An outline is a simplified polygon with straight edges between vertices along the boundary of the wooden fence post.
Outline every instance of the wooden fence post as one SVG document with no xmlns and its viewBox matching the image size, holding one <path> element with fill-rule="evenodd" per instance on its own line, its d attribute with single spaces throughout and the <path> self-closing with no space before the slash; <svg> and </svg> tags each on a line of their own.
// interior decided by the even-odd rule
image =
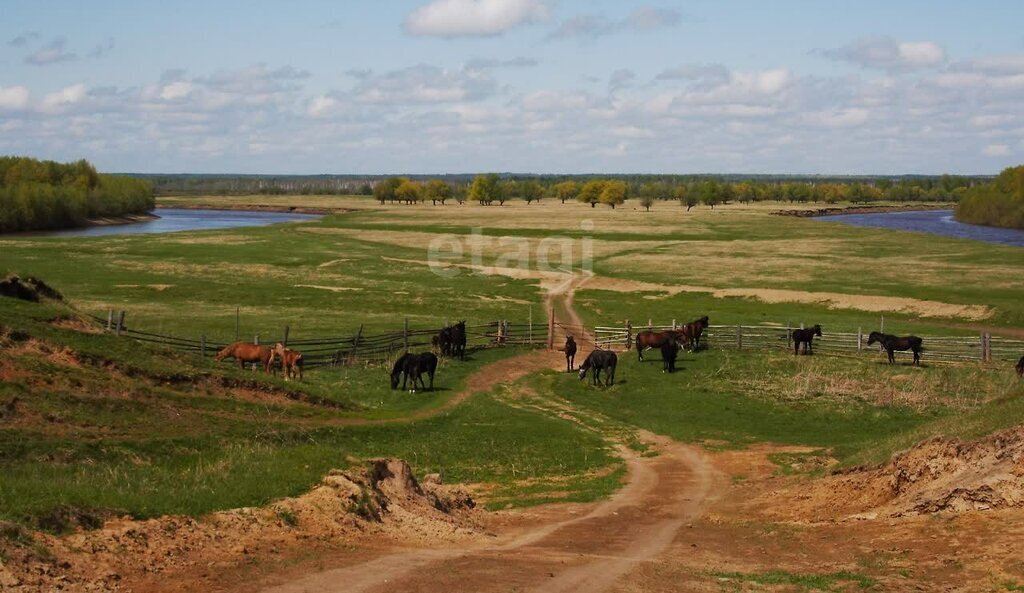
<svg viewBox="0 0 1024 593">
<path fill-rule="evenodd" d="M 627 351 L 632 349 L 633 337 L 632 327 L 628 318 L 625 322 L 626 335 L 625 336 L 625 348 Z"/>
<path fill-rule="evenodd" d="M 648 330 L 653 330 L 653 327 L 652 320 L 650 317 L 648 320 Z"/>
<path fill-rule="evenodd" d="M 119 314 L 116 327 L 116 335 L 120 336 L 125 327 L 124 323 L 126 312 L 122 310 Z"/>
<path fill-rule="evenodd" d="M 291 326 L 287 325 L 284 327 L 283 334 L 282 343 L 286 348 L 288 344 L 289 335 L 290 331 L 290 327 Z"/>
<path fill-rule="evenodd" d="M 548 330 L 547 344 L 548 350 L 554 350 L 554 329 L 555 325 L 554 312 L 554 307 L 552 306 L 550 310 L 548 322 Z"/>
<path fill-rule="evenodd" d="M 737 324 L 736 333 L 736 341 L 738 349 L 742 350 L 743 346 L 742 331 L 742 326 Z"/>
<path fill-rule="evenodd" d="M 404 318 L 403 335 L 403 342 L 404 350 L 408 352 L 409 346 L 409 326 L 408 317 Z"/>
<path fill-rule="evenodd" d="M 253 345 L 260 345 L 260 339 L 259 334 L 255 334 L 253 343 L 255 344 Z"/>
<path fill-rule="evenodd" d="M 202 335 L 201 338 L 201 342 L 200 346 L 201 352 L 201 357 L 204 358 L 206 357 L 206 343 L 207 345 L 206 335 Z"/>
<path fill-rule="evenodd" d="M 236 306 L 235 330 L 235 342 L 239 341 L 240 333 L 240 307 Z"/>
<path fill-rule="evenodd" d="M 107 323 L 106 327 L 107 331 L 111 331 L 113 328 L 113 311 L 112 309 L 108 309 L 108 314 Z"/>
<path fill-rule="evenodd" d="M 857 351 L 859 352 L 863 350 L 863 335 L 862 328 L 858 326 L 857 339 Z"/>
<path fill-rule="evenodd" d="M 533 343 L 533 335 L 532 312 L 532 305 L 528 309 L 528 342 L 531 346 Z"/>
<path fill-rule="evenodd" d="M 675 331 L 677 327 L 677 323 L 675 318 L 673 318 L 671 328 L 672 326 L 672 331 Z"/>
<path fill-rule="evenodd" d="M 991 333 L 985 332 L 981 336 L 982 354 L 981 358 L 983 362 L 991 362 L 992 360 Z"/>
<path fill-rule="evenodd" d="M 357 355 L 358 351 L 359 344 L 363 330 L 364 326 L 365 325 L 361 324 L 360 325 L 353 343 L 352 358 L 355 359 Z"/>
</svg>

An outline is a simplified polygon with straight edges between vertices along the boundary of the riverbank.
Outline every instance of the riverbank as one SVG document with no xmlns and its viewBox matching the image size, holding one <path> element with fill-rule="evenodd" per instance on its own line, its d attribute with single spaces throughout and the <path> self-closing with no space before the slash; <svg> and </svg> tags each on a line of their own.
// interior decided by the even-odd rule
<svg viewBox="0 0 1024 593">
<path fill-rule="evenodd" d="M 253 204 L 234 204 L 217 202 L 213 203 L 202 203 L 192 204 L 177 202 L 169 202 L 165 203 L 158 203 L 155 208 L 159 209 L 198 210 L 216 210 L 250 212 L 281 213 L 320 215 L 326 215 L 353 212 L 353 208 L 334 207 L 289 206 L 285 205 Z"/>
<path fill-rule="evenodd" d="M 835 207 L 812 209 L 801 209 L 779 210 L 769 213 L 778 216 L 813 217 L 842 215 L 849 214 L 869 214 L 895 212 L 926 211 L 937 210 L 948 210 L 952 208 L 953 204 L 914 204 L 905 206 L 889 205 L 878 205 Z"/>
</svg>

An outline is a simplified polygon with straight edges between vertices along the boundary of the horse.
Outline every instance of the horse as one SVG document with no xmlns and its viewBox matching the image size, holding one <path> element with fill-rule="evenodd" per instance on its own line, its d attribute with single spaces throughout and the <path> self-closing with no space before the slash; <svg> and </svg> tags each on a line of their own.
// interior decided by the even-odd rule
<svg viewBox="0 0 1024 593">
<path fill-rule="evenodd" d="M 270 365 L 272 361 L 272 350 L 267 346 L 252 344 L 240 341 L 229 345 L 219 351 L 215 356 L 215 360 L 219 362 L 230 357 L 235 359 L 238 363 L 241 369 L 245 369 L 245 363 L 254 363 L 259 362 L 265 372 L 270 372 Z"/>
<path fill-rule="evenodd" d="M 442 356 L 458 356 L 460 360 L 464 360 L 466 344 L 467 342 L 466 335 L 465 320 L 444 328 L 432 339 L 432 343 L 439 348 Z"/>
<path fill-rule="evenodd" d="M 592 385 L 601 385 L 600 374 L 603 369 L 606 374 L 604 385 L 609 386 L 614 385 L 614 377 L 617 364 L 617 357 L 615 353 L 611 351 L 601 350 L 594 350 L 589 355 L 579 369 L 579 380 L 584 380 L 588 371 L 592 370 Z"/>
<path fill-rule="evenodd" d="M 1024 378 L 1024 357 L 1023 355 L 1017 363 L 1015 367 L 1017 373 L 1020 377 Z"/>
<path fill-rule="evenodd" d="M 575 355 L 577 351 L 577 346 L 573 336 L 567 336 L 564 348 L 567 366 L 567 372 L 571 372 L 573 369 Z"/>
<path fill-rule="evenodd" d="M 681 327 L 680 331 L 686 337 L 686 342 L 689 346 L 689 350 L 694 352 L 699 350 L 699 342 L 704 330 L 709 326 L 709 316 L 704 316 Z"/>
<path fill-rule="evenodd" d="M 821 326 L 817 324 L 809 328 L 792 330 L 791 334 L 794 345 L 794 355 L 799 355 L 801 345 L 805 345 L 804 353 L 808 355 L 812 353 L 812 342 L 814 336 L 822 337 Z"/>
<path fill-rule="evenodd" d="M 663 372 L 670 373 L 675 372 L 675 365 L 680 345 L 680 340 L 678 337 L 677 339 L 665 340 L 660 347 L 663 361 Z"/>
<path fill-rule="evenodd" d="M 909 336 L 899 337 L 878 332 L 871 332 L 869 336 L 868 345 L 872 345 L 878 341 L 886 351 L 890 365 L 895 363 L 894 351 L 897 350 L 901 351 L 912 350 L 914 358 L 914 365 L 919 367 L 920 361 L 920 355 L 923 350 L 921 338 L 916 336 Z"/>
<path fill-rule="evenodd" d="M 278 342 L 274 346 L 268 366 L 273 372 L 275 358 L 280 358 L 282 362 L 282 368 L 286 382 L 297 375 L 299 381 L 303 380 L 303 356 L 300 352 L 288 349 L 282 343 Z"/>
<path fill-rule="evenodd" d="M 643 350 L 651 348 L 661 348 L 665 342 L 674 342 L 680 338 L 679 334 L 683 330 L 670 330 L 658 332 L 647 330 L 639 332 L 636 336 L 635 341 L 639 361 L 643 361 Z"/>
<path fill-rule="evenodd" d="M 413 393 L 416 388 L 417 382 L 422 385 L 424 389 L 428 389 L 427 384 L 422 380 L 422 375 L 425 371 L 430 378 L 429 390 L 433 390 L 433 383 L 438 361 L 437 356 L 430 352 L 415 354 L 407 352 L 396 361 L 390 375 L 391 389 L 397 389 L 400 375 L 402 379 L 402 390 L 406 389 L 407 380 L 411 379 Z"/>
</svg>

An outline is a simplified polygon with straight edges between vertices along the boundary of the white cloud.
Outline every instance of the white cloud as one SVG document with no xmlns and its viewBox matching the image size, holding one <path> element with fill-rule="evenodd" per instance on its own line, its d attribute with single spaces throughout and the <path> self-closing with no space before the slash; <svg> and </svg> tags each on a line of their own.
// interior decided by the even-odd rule
<svg viewBox="0 0 1024 593">
<path fill-rule="evenodd" d="M 78 84 L 72 85 L 55 92 L 47 94 L 44 98 L 41 107 L 44 111 L 52 111 L 68 105 L 72 105 L 81 101 L 87 94 L 87 87 L 83 84 Z"/>
<path fill-rule="evenodd" d="M 360 78 L 351 93 L 356 101 L 372 104 L 404 104 L 476 101 L 489 97 L 497 92 L 497 84 L 487 70 L 451 70 L 422 64 L 378 75 L 367 73 Z"/>
<path fill-rule="evenodd" d="M 25 108 L 28 104 L 30 94 L 28 89 L 23 86 L 16 86 L 6 87 L 0 86 L 0 110 L 20 110 Z"/>
<path fill-rule="evenodd" d="M 549 7 L 544 0 L 435 0 L 411 12 L 405 19 L 404 26 L 407 33 L 420 36 L 453 37 L 479 37 L 499 35 L 516 27 L 545 20 L 549 14 Z"/>
<path fill-rule="evenodd" d="M 1010 153 L 1010 147 L 1005 144 L 991 144 L 986 146 L 982 152 L 987 156 L 1008 156 Z"/>
<path fill-rule="evenodd" d="M 311 100 L 307 108 L 307 114 L 313 117 L 318 117 L 327 113 L 335 107 L 338 103 L 337 99 L 327 96 L 317 96 Z"/>
<path fill-rule="evenodd" d="M 837 128 L 855 126 L 864 124 L 869 119 L 869 111 L 862 108 L 845 108 L 843 109 L 825 110 L 808 114 L 805 120 L 809 123 L 825 127 L 833 127 Z"/>
<path fill-rule="evenodd" d="M 193 86 L 190 82 L 184 81 L 176 81 L 163 86 L 160 92 L 160 98 L 164 100 L 171 101 L 185 97 L 186 97 L 193 91 Z"/>
<path fill-rule="evenodd" d="M 613 20 L 603 15 L 593 14 L 582 14 L 573 16 L 561 22 L 557 28 L 548 35 L 549 40 L 576 38 L 593 39 L 604 36 L 623 32 L 644 33 L 663 28 L 677 26 L 682 20 L 682 14 L 673 9 L 659 8 L 648 6 L 641 6 L 634 9 L 627 15 L 621 19 Z"/>
<path fill-rule="evenodd" d="M 944 49 L 936 43 L 928 41 L 899 41 L 889 36 L 873 36 L 859 39 L 839 48 L 820 51 L 816 52 L 832 59 L 850 62 L 866 68 L 873 68 L 892 72 L 909 71 L 938 66 L 947 61 Z"/>
</svg>

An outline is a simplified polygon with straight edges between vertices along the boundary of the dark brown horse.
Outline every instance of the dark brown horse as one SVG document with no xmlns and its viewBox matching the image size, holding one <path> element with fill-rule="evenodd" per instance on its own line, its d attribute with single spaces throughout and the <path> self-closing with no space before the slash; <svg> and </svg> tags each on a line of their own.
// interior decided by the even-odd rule
<svg viewBox="0 0 1024 593">
<path fill-rule="evenodd" d="M 821 326 L 817 324 L 809 328 L 794 329 L 791 334 L 794 345 L 794 354 L 799 355 L 801 345 L 805 345 L 804 354 L 808 355 L 812 354 L 812 344 L 814 336 L 822 337 Z"/>
<path fill-rule="evenodd" d="M 244 369 L 245 363 L 254 363 L 259 362 L 265 372 L 270 372 L 270 365 L 272 358 L 272 349 L 266 346 L 253 344 L 245 342 L 235 342 L 219 351 L 215 356 L 215 361 L 221 361 L 227 358 L 234 358 L 238 363 L 240 368 Z"/>
<path fill-rule="evenodd" d="M 1017 363 L 1015 367 L 1017 373 L 1020 377 L 1024 378 L 1024 357 L 1023 355 Z"/>
<path fill-rule="evenodd" d="M 686 338 L 682 334 L 683 330 L 669 330 L 657 332 L 650 330 L 645 330 L 640 332 L 636 335 L 635 342 L 639 361 L 644 361 L 643 354 L 644 350 L 652 348 L 661 348 L 664 343 L 669 342 L 681 341 Z"/>
<path fill-rule="evenodd" d="M 878 332 L 873 332 L 869 335 L 868 346 L 878 342 L 886 350 L 890 364 L 895 364 L 894 351 L 898 350 L 901 351 L 912 350 L 914 358 L 913 365 L 919 365 L 921 352 L 924 350 L 922 344 L 922 338 L 915 336 L 909 336 L 899 337 Z"/>
<path fill-rule="evenodd" d="M 680 336 L 675 339 L 667 340 L 661 344 L 661 352 L 663 363 L 663 372 L 670 373 L 676 372 L 675 366 L 682 339 Z"/>
<path fill-rule="evenodd" d="M 573 336 L 567 336 L 564 348 L 564 353 L 566 358 L 567 368 L 567 372 L 572 372 L 574 365 L 574 358 L 577 351 L 577 346 Z"/>
<path fill-rule="evenodd" d="M 695 351 L 699 350 L 700 342 L 703 332 L 709 325 L 709 320 L 708 316 L 704 316 L 681 327 L 680 330 L 685 338 L 684 343 L 690 351 Z"/>
</svg>

